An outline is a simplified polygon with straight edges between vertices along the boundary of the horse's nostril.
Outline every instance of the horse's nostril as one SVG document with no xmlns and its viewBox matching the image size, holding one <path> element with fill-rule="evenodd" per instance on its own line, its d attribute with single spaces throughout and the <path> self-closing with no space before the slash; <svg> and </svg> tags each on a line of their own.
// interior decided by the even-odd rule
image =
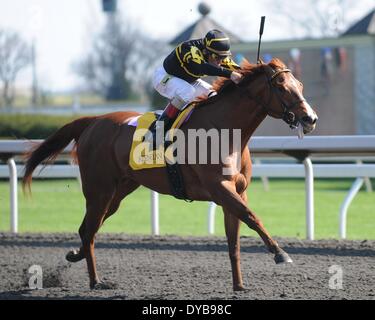
<svg viewBox="0 0 375 320">
<path fill-rule="evenodd" d="M 306 116 L 302 118 L 302 121 L 308 124 L 312 124 L 313 119 L 311 117 L 307 116 Z"/>
<path fill-rule="evenodd" d="M 302 118 L 302 121 L 308 124 L 313 125 L 316 123 L 317 119 L 317 117 L 313 117 L 315 118 L 308 116 L 306 116 Z"/>
</svg>

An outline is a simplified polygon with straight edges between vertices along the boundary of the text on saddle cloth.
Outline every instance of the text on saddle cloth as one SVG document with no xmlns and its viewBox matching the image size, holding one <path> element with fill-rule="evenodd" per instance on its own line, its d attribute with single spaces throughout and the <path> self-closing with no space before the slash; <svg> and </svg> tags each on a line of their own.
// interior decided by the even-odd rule
<svg viewBox="0 0 375 320">
<path fill-rule="evenodd" d="M 147 142 L 143 142 L 143 138 L 150 127 L 157 118 L 154 112 L 148 112 L 127 123 L 130 125 L 137 126 L 133 136 L 133 140 L 131 148 L 129 162 L 130 166 L 133 170 L 137 170 L 155 168 L 166 167 L 165 158 L 172 160 L 173 156 L 170 152 L 164 153 L 164 146 L 162 143 L 159 148 L 155 150 L 150 150 L 150 144 Z M 196 104 L 192 103 L 182 111 L 173 124 L 170 131 L 173 136 L 173 129 L 177 129 L 181 127 L 181 125 L 187 121 L 193 111 Z"/>
</svg>

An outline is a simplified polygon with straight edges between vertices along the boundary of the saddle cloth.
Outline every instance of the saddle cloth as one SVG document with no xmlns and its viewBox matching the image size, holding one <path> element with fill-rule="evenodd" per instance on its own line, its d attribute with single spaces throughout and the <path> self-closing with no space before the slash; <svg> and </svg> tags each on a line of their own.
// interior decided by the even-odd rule
<svg viewBox="0 0 375 320">
<path fill-rule="evenodd" d="M 150 150 L 150 143 L 142 142 L 144 136 L 148 130 L 148 129 L 157 118 L 154 112 L 147 112 L 136 119 L 129 121 L 129 125 L 136 126 L 136 129 L 133 136 L 133 140 L 130 153 L 129 164 L 133 170 L 136 170 L 165 167 L 166 165 L 165 158 L 172 160 L 173 155 L 168 151 L 165 155 L 163 143 L 161 144 L 157 150 Z M 187 121 L 194 109 L 196 103 L 191 103 L 181 112 L 174 122 L 171 128 L 172 134 L 173 136 L 173 129 L 177 129 L 181 127 L 181 125 Z"/>
</svg>

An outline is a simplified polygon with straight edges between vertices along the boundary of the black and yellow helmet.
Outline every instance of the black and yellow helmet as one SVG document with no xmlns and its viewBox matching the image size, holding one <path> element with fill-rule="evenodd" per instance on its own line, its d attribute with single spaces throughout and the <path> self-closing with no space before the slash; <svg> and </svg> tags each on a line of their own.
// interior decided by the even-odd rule
<svg viewBox="0 0 375 320">
<path fill-rule="evenodd" d="M 227 35 L 224 33 L 218 30 L 214 29 L 214 30 L 209 31 L 204 38 L 204 44 L 207 50 L 221 57 L 225 57 L 231 55 L 230 48 L 230 41 Z"/>
</svg>

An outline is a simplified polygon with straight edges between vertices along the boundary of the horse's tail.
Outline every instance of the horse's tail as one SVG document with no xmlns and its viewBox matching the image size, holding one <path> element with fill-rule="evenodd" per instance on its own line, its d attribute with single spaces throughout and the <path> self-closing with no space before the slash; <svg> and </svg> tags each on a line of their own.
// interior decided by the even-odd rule
<svg viewBox="0 0 375 320">
<path fill-rule="evenodd" d="M 79 138 L 82 133 L 97 117 L 82 117 L 65 125 L 50 136 L 41 143 L 33 147 L 26 155 L 26 160 L 25 171 L 22 183 L 24 192 L 25 192 L 26 186 L 29 192 L 32 179 L 32 174 L 35 169 L 42 161 L 46 160 L 46 163 L 52 163 L 61 151 L 74 139 L 77 144 Z"/>
</svg>

